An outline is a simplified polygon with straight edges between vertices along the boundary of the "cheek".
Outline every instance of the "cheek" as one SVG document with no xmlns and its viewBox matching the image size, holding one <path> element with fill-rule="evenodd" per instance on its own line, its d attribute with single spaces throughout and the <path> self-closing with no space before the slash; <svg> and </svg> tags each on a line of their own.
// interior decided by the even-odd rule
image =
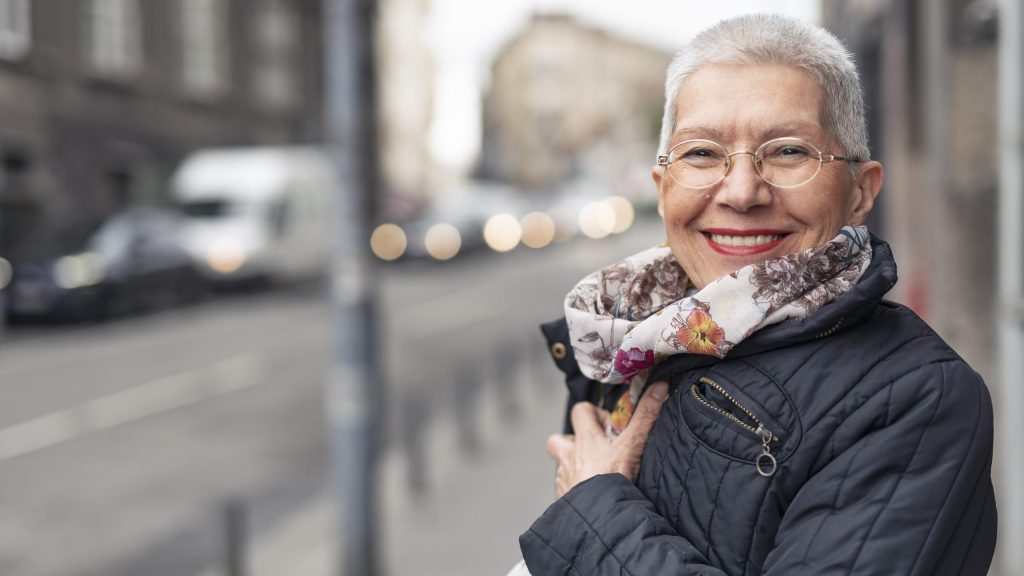
<svg viewBox="0 0 1024 576">
<path fill-rule="evenodd" d="M 684 226 L 698 216 L 706 203 L 699 197 L 690 196 L 686 197 L 682 195 L 673 194 L 666 196 L 661 206 L 664 210 L 662 215 L 666 223 L 677 227 Z"/>
<path fill-rule="evenodd" d="M 832 201 L 826 203 L 820 207 L 819 218 L 823 225 L 827 225 L 830 229 L 836 231 L 843 226 L 849 224 L 850 217 L 850 213 L 846 199 L 846 195 L 839 195 Z"/>
<path fill-rule="evenodd" d="M 786 211 L 790 216 L 804 224 L 806 228 L 819 231 L 823 233 L 836 231 L 843 226 L 849 223 L 851 215 L 849 207 L 850 199 L 850 193 L 848 189 L 844 188 L 845 182 L 835 182 L 804 194 L 789 196 L 785 205 Z"/>
</svg>

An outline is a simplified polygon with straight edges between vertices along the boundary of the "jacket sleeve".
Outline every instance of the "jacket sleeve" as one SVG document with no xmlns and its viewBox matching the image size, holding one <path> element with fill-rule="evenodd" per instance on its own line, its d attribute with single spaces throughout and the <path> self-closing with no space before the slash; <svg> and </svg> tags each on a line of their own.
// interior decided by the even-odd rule
<svg viewBox="0 0 1024 576">
<path fill-rule="evenodd" d="M 570 416 L 572 408 L 576 403 L 586 401 L 608 409 L 614 406 L 605 396 L 602 384 L 585 376 L 581 371 L 575 357 L 573 348 L 571 344 L 568 326 L 564 318 L 559 319 L 540 326 L 548 345 L 549 352 L 559 370 L 564 374 L 568 395 L 563 427 L 563 434 L 572 434 L 573 430 Z"/>
<path fill-rule="evenodd" d="M 521 551 L 532 576 L 554 576 L 689 575 L 724 576 L 723 572 L 709 566 L 694 546 L 678 535 L 668 521 L 656 512 L 650 501 L 623 475 L 614 473 L 596 476 L 576 486 L 550 507 L 520 538 Z"/>
<path fill-rule="evenodd" d="M 879 397 L 871 399 L 836 431 L 835 453 L 822 456 L 824 463 L 798 490 L 786 510 L 763 567 L 762 575 L 821 574 L 968 574 L 985 575 L 994 550 L 996 514 L 990 475 L 992 448 L 991 404 L 983 381 L 960 360 L 923 366 L 896 380 Z M 520 538 L 521 549 L 533 576 L 576 575 L 722 575 L 656 511 L 639 489 L 619 474 L 597 476 L 573 488 L 557 502 Z"/>
<path fill-rule="evenodd" d="M 898 378 L 874 398 L 867 401 L 833 435 L 834 454 L 822 455 L 826 463 L 802 486 L 785 512 L 774 546 L 764 565 L 764 574 L 846 574 L 985 575 L 995 546 L 996 512 L 990 473 L 992 454 L 992 407 L 984 382 L 961 360 L 952 360 L 919 367 Z"/>
</svg>

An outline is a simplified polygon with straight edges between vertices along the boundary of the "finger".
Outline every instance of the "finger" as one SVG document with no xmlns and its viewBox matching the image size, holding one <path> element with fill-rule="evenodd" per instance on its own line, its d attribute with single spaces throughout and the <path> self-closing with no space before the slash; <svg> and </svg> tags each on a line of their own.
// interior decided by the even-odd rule
<svg viewBox="0 0 1024 576">
<path fill-rule="evenodd" d="M 566 466 L 559 465 L 556 471 L 555 488 L 556 498 L 561 498 L 571 487 L 571 480 Z"/>
<path fill-rule="evenodd" d="M 597 409 L 598 420 L 602 430 L 604 431 L 608 429 L 610 425 L 611 419 L 611 413 L 608 411 L 601 408 Z"/>
<path fill-rule="evenodd" d="M 575 448 L 575 442 L 573 436 L 569 435 L 555 434 L 549 437 L 546 444 L 547 452 L 551 458 L 561 463 L 570 461 Z"/>
<path fill-rule="evenodd" d="M 575 432 L 577 436 L 604 436 L 604 429 L 601 424 L 596 406 L 588 402 L 579 402 L 573 406 L 570 418 Z"/>
<path fill-rule="evenodd" d="M 642 396 L 632 417 L 620 437 L 624 441 L 638 441 L 645 442 L 661 410 L 662 405 L 667 398 L 667 390 L 668 386 L 666 382 L 661 381 L 652 385 Z"/>
</svg>

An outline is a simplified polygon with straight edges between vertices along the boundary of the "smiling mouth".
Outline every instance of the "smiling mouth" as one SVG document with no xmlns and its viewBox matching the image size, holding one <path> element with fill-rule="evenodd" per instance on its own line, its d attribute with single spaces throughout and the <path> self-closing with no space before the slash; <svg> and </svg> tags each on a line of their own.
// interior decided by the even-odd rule
<svg viewBox="0 0 1024 576">
<path fill-rule="evenodd" d="M 772 230 L 740 231 L 731 231 L 716 230 L 702 232 L 711 248 L 724 255 L 737 256 L 744 256 L 766 252 L 776 247 L 787 237 L 789 233 Z"/>
<path fill-rule="evenodd" d="M 721 245 L 735 247 L 754 247 L 771 243 L 781 239 L 786 235 L 782 234 L 776 234 L 766 235 L 762 234 L 756 235 L 736 235 L 710 234 L 709 236 L 712 241 Z"/>
</svg>

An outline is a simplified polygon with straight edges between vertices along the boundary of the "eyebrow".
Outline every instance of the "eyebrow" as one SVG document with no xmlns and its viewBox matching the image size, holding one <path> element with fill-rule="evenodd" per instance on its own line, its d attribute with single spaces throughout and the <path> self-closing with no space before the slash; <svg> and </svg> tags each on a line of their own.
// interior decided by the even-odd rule
<svg viewBox="0 0 1024 576">
<path fill-rule="evenodd" d="M 672 141 L 675 142 L 693 138 L 697 138 L 722 139 L 722 132 L 714 128 L 704 127 L 699 127 L 684 128 L 676 131 L 673 135 Z"/>
<path fill-rule="evenodd" d="M 805 122 L 794 122 L 771 127 L 759 133 L 759 138 L 764 141 L 780 137 L 790 136 L 819 137 L 823 136 L 823 131 L 820 126 Z M 695 138 L 719 141 L 724 140 L 724 133 L 717 128 L 700 126 L 681 128 L 673 134 L 672 143 Z"/>
</svg>

